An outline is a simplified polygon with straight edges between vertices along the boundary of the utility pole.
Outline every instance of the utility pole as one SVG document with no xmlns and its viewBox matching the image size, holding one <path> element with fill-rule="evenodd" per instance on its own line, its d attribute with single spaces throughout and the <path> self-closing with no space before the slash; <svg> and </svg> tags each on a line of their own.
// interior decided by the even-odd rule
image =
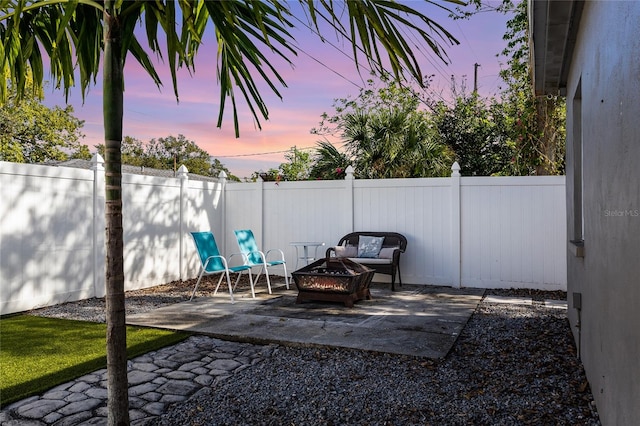
<svg viewBox="0 0 640 426">
<path fill-rule="evenodd" d="M 477 79 L 478 67 L 480 67 L 480 64 L 476 63 L 474 65 L 474 89 L 473 91 L 476 95 L 477 93 Z"/>
</svg>

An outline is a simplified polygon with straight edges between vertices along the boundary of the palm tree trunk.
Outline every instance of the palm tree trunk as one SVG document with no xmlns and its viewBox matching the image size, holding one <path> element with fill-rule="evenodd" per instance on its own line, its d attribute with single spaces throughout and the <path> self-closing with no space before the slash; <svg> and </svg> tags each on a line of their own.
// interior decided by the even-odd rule
<svg viewBox="0 0 640 426">
<path fill-rule="evenodd" d="M 123 121 L 123 64 L 121 48 L 121 37 L 118 19 L 114 14 L 113 1 L 105 1 L 104 24 L 103 110 L 105 137 L 106 224 L 106 272 L 107 372 L 108 424 L 112 426 L 129 425 L 129 416 L 126 343 L 125 298 L 124 291 L 123 242 L 121 169 L 121 148 Z"/>
</svg>

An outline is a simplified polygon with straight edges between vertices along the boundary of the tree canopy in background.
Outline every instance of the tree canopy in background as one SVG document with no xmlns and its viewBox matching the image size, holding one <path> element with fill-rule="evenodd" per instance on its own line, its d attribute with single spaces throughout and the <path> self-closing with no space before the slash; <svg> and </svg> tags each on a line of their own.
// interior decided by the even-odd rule
<svg viewBox="0 0 640 426">
<path fill-rule="evenodd" d="M 501 70 L 500 75 L 506 86 L 502 92 L 500 102 L 505 119 L 503 128 L 504 136 L 514 151 L 510 165 L 505 174 L 518 175 L 537 175 L 564 174 L 564 166 L 566 131 L 565 127 L 566 109 L 566 99 L 561 96 L 535 96 L 530 65 L 529 24 L 527 6 L 527 1 L 504 0 L 495 7 L 484 3 L 480 0 L 470 0 L 471 9 L 462 14 L 467 17 L 490 10 L 512 15 L 507 22 L 507 28 L 503 39 L 508 42 L 507 46 L 500 54 L 506 61 L 506 67 Z"/>
<path fill-rule="evenodd" d="M 354 167 L 356 177 L 373 179 L 380 178 L 404 178 L 445 176 L 450 173 L 450 167 L 453 160 L 452 151 L 438 140 L 431 117 L 423 107 L 423 102 L 415 90 L 410 86 L 401 84 L 384 74 L 379 77 L 381 86 L 377 87 L 373 79 L 369 79 L 366 87 L 361 89 L 357 97 L 348 97 L 334 100 L 334 115 L 324 113 L 318 127 L 311 130 L 314 134 L 339 138 L 343 146 L 343 153 L 326 140 L 319 142 L 314 158 L 315 164 L 313 168 L 316 177 L 338 178 L 344 176 L 344 169 L 350 164 Z"/>
<path fill-rule="evenodd" d="M 507 22 L 507 31 L 504 37 L 509 43 L 502 55 L 507 58 L 507 67 L 501 71 L 501 77 L 508 84 L 503 94 L 502 101 L 509 121 L 507 125 L 510 139 L 514 141 L 516 149 L 513 174 L 524 175 L 534 174 L 541 175 L 564 174 L 564 166 L 566 131 L 565 127 L 566 109 L 566 98 L 559 96 L 535 96 L 533 89 L 532 73 L 530 69 L 529 29 L 528 25 L 527 2 L 523 1 L 514 6 L 510 0 L 504 0 L 503 5 L 504 10 L 514 12 L 514 17 Z"/>
<path fill-rule="evenodd" d="M 311 157 L 309 152 L 298 150 L 297 147 L 293 147 L 292 150 L 284 155 L 286 162 L 281 164 L 279 168 L 280 174 L 282 176 L 287 180 L 304 180 L 309 178 L 312 164 Z"/>
<path fill-rule="evenodd" d="M 311 179 L 329 180 L 336 179 L 343 179 L 346 175 L 346 169 L 351 163 L 349 157 L 344 153 L 337 149 L 334 145 L 327 141 L 319 141 L 312 158 L 313 163 L 310 174 Z"/>
<path fill-rule="evenodd" d="M 494 99 L 485 99 L 480 97 L 475 93 L 467 93 L 465 87 L 455 87 L 455 82 L 452 82 L 453 105 L 451 106 L 443 101 L 437 102 L 432 117 L 438 134 L 437 139 L 450 148 L 454 154 L 461 168 L 460 172 L 464 176 L 478 176 L 511 175 L 511 164 L 514 154 L 514 145 L 505 134 L 505 129 L 507 118 L 502 104 Z"/>
<path fill-rule="evenodd" d="M 389 74 L 385 73 L 378 75 L 372 73 L 371 77 L 366 81 L 366 86 L 360 89 L 357 96 L 348 96 L 334 100 L 333 105 L 334 112 L 331 116 L 327 112 L 321 113 L 321 120 L 318 126 L 311 129 L 311 133 L 315 135 L 340 137 L 344 124 L 343 117 L 347 114 L 359 111 L 402 110 L 410 112 L 417 111 L 425 106 L 431 107 L 431 99 L 420 95 L 414 87 L 405 83 L 404 84 L 392 78 Z M 427 88 L 430 83 L 430 78 L 423 78 L 421 84 Z"/>
<path fill-rule="evenodd" d="M 342 136 L 346 148 L 352 157 L 357 177 L 372 179 L 428 177 L 448 176 L 453 159 L 452 153 L 447 146 L 438 141 L 428 116 L 424 112 L 399 109 L 382 109 L 371 111 L 358 111 L 344 115 L 344 129 Z"/>
<path fill-rule="evenodd" d="M 297 149 L 294 145 L 290 152 L 284 153 L 285 162 L 281 163 L 278 168 L 271 168 L 265 172 L 261 170 L 252 173 L 250 180 L 255 182 L 259 177 L 264 181 L 273 181 L 277 182 L 284 181 L 290 181 L 307 180 L 311 178 L 311 169 L 313 165 L 313 160 L 309 152 Z"/>
<path fill-rule="evenodd" d="M 84 135 L 80 132 L 84 122 L 73 116 L 74 110 L 72 106 L 49 108 L 42 103 L 42 90 L 34 87 L 32 81 L 28 79 L 23 97 L 19 102 L 15 85 L 10 82 L 7 83 L 8 96 L 5 103 L 0 104 L 0 161 L 6 161 L 22 163 L 36 163 L 67 160 L 73 158 L 89 159 L 90 155 L 88 147 L 80 142 Z"/>
<path fill-rule="evenodd" d="M 181 133 L 177 137 L 171 135 L 163 138 L 153 139 L 145 143 L 131 136 L 124 136 L 121 147 L 122 157 L 122 164 L 159 169 L 176 171 L 181 165 L 185 165 L 190 173 L 206 176 L 217 177 L 221 171 L 226 172 L 228 180 L 241 181 L 235 176 L 217 159 L 211 160 L 210 155 L 193 141 L 189 140 Z M 97 148 L 99 153 L 104 156 L 105 146 L 100 144 Z"/>
</svg>

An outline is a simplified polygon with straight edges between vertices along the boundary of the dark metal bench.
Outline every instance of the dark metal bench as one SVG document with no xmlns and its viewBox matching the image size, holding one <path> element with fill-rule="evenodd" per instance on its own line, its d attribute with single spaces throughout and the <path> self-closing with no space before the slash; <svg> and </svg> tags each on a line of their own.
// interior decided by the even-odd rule
<svg viewBox="0 0 640 426">
<path fill-rule="evenodd" d="M 382 258 L 368 258 L 353 256 L 344 256 L 351 260 L 367 266 L 375 270 L 376 273 L 386 274 L 391 276 L 392 291 L 395 291 L 395 284 L 396 270 L 398 276 L 400 287 L 402 284 L 400 266 L 400 254 L 405 252 L 407 244 L 407 239 L 401 234 L 394 232 L 366 232 L 353 232 L 346 235 L 341 238 L 337 246 L 329 247 L 326 252 L 326 257 L 336 257 L 336 247 L 341 247 L 353 246 L 357 248 L 360 236 L 385 237 L 381 249 L 388 249 L 380 252 L 386 255 Z"/>
</svg>

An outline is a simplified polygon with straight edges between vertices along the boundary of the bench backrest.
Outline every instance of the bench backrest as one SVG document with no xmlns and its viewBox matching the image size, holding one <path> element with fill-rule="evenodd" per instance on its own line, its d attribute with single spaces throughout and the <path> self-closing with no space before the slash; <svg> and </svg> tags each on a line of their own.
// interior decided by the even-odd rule
<svg viewBox="0 0 640 426">
<path fill-rule="evenodd" d="M 376 237 L 385 236 L 382 247 L 400 247 L 401 252 L 405 252 L 407 244 L 407 239 L 401 234 L 394 232 L 363 232 L 353 232 L 346 235 L 341 238 L 338 244 L 339 246 L 346 245 L 358 246 L 359 236 L 372 236 Z"/>
</svg>

